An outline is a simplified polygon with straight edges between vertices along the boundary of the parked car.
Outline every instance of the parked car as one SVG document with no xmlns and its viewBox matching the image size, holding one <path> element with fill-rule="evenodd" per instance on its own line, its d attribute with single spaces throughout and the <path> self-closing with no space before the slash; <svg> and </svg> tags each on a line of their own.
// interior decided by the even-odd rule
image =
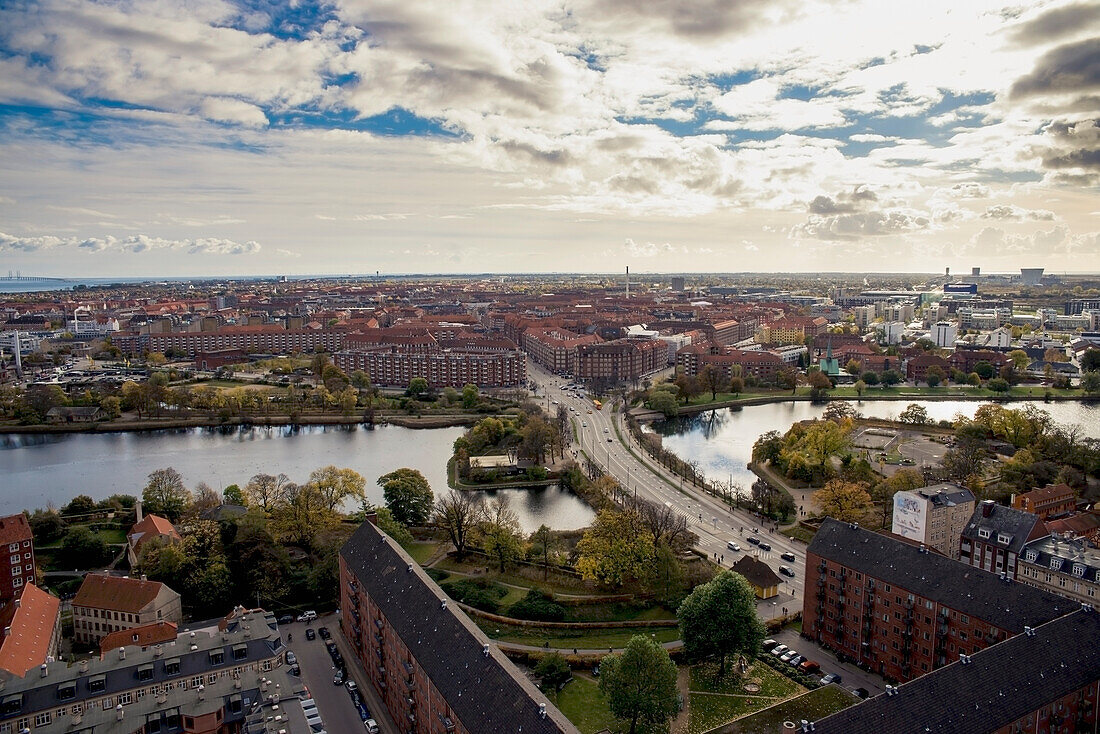
<svg viewBox="0 0 1100 734">
<path fill-rule="evenodd" d="M 866 699 L 870 697 L 870 693 L 867 689 L 862 687 L 852 688 L 852 693 L 858 697 L 862 699 Z"/>
<path fill-rule="evenodd" d="M 292 651 L 288 650 L 285 655 L 286 664 L 291 665 L 296 664 L 297 660 L 295 655 Z"/>
<path fill-rule="evenodd" d="M 346 670 L 343 668 L 338 668 L 334 676 L 333 680 L 333 684 L 338 686 L 344 684 L 346 676 Z"/>
<path fill-rule="evenodd" d="M 771 551 L 772 547 L 766 542 L 761 541 L 759 544 L 759 548 L 764 551 Z"/>
<path fill-rule="evenodd" d="M 277 621 L 279 625 L 287 625 L 292 623 L 295 621 L 293 615 L 284 615 L 279 617 Z"/>
<path fill-rule="evenodd" d="M 795 562 L 796 557 L 793 553 L 789 552 L 784 552 L 780 555 L 782 559 L 790 562 Z"/>
<path fill-rule="evenodd" d="M 816 662 L 812 660 L 805 660 L 798 666 L 802 673 L 811 674 L 816 673 L 820 671 L 820 665 Z"/>
<path fill-rule="evenodd" d="M 308 610 L 297 617 L 297 621 L 302 622 L 311 622 L 317 619 L 317 612 L 312 610 Z"/>
<path fill-rule="evenodd" d="M 366 731 L 370 734 L 378 734 L 379 730 L 378 726 L 374 719 L 366 719 L 365 725 Z"/>
<path fill-rule="evenodd" d="M 779 656 L 780 661 L 785 663 L 789 662 L 791 658 L 795 657 L 798 654 L 792 650 L 788 650 Z"/>
<path fill-rule="evenodd" d="M 791 568 L 787 566 L 781 565 L 779 568 L 779 572 L 784 575 L 793 578 L 795 577 L 795 573 Z"/>
<path fill-rule="evenodd" d="M 294 664 L 289 667 L 289 671 L 290 675 L 297 676 L 301 675 L 300 665 Z"/>
<path fill-rule="evenodd" d="M 738 544 L 730 540 L 727 544 L 727 549 L 734 551 L 740 551 L 740 548 Z"/>
<path fill-rule="evenodd" d="M 769 651 L 775 647 L 779 643 L 775 640 L 770 638 L 765 640 L 761 643 L 761 647 L 763 651 Z"/>
<path fill-rule="evenodd" d="M 778 657 L 789 650 L 789 647 L 783 644 L 778 644 L 771 649 L 771 654 Z"/>
<path fill-rule="evenodd" d="M 313 640 L 316 638 L 316 634 L 313 628 L 307 628 L 305 634 L 307 640 Z"/>
<path fill-rule="evenodd" d="M 317 633 L 322 639 L 327 641 L 332 637 L 327 627 L 322 626 L 317 629 Z"/>
<path fill-rule="evenodd" d="M 839 684 L 843 681 L 841 675 L 834 673 L 828 673 L 822 677 L 820 681 L 819 681 L 821 685 L 827 685 L 831 683 L 835 683 Z"/>
<path fill-rule="evenodd" d="M 796 654 L 786 661 L 790 666 L 797 668 L 806 658 L 800 654 Z"/>
<path fill-rule="evenodd" d="M 356 683 L 354 680 L 348 679 L 345 684 L 345 686 L 351 695 L 352 693 L 354 697 L 358 695 L 358 688 Z"/>
</svg>

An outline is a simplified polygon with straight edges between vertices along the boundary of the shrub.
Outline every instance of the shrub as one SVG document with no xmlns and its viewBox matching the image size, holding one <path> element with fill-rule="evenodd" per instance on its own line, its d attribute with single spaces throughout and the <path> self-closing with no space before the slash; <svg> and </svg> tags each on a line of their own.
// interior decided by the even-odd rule
<svg viewBox="0 0 1100 734">
<path fill-rule="evenodd" d="M 499 599 L 505 595 L 506 590 L 483 579 L 477 580 L 463 580 L 446 583 L 441 587 L 449 596 L 462 603 L 486 612 L 495 613 L 499 608 Z"/>
<path fill-rule="evenodd" d="M 539 589 L 531 589 L 525 597 L 511 606 L 508 611 L 508 615 L 515 618 L 536 621 L 563 621 L 565 617 L 565 608 L 553 601 L 552 597 Z"/>
<path fill-rule="evenodd" d="M 564 657 L 559 653 L 555 652 L 542 657 L 534 668 L 534 672 L 540 679 L 545 688 L 556 688 L 573 676 L 570 667 Z"/>
</svg>

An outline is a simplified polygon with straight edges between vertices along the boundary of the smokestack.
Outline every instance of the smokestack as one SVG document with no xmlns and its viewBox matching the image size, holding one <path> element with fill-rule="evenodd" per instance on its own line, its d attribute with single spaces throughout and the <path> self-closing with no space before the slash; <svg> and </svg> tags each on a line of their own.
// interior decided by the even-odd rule
<svg viewBox="0 0 1100 734">
<path fill-rule="evenodd" d="M 629 285 L 630 287 L 629 272 L 629 266 L 626 266 L 626 297 L 628 300 L 630 296 Z"/>
<path fill-rule="evenodd" d="M 135 524 L 140 523 L 143 518 L 142 504 L 142 500 L 140 497 L 135 500 Z"/>
<path fill-rule="evenodd" d="M 994 508 L 996 504 L 994 500 L 983 500 L 982 505 L 982 517 L 990 517 L 993 513 Z"/>
</svg>

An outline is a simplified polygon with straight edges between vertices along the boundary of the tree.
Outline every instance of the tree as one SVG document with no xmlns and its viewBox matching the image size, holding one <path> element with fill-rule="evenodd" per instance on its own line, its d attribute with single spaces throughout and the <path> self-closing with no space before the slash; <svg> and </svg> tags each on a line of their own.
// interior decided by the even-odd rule
<svg viewBox="0 0 1100 734">
<path fill-rule="evenodd" d="M 861 381 L 865 383 L 866 385 L 871 386 L 877 385 L 879 382 L 879 375 L 872 371 L 865 371 L 861 376 Z"/>
<path fill-rule="evenodd" d="M 837 423 L 841 423 L 844 419 L 855 419 L 860 417 L 859 413 L 850 402 L 841 400 L 835 400 L 828 403 L 822 415 L 823 419 Z"/>
<path fill-rule="evenodd" d="M 185 486 L 181 476 L 174 468 L 169 468 L 155 470 L 148 475 L 148 480 L 142 494 L 143 506 L 146 512 L 163 516 L 173 523 L 179 520 L 192 501 L 192 496 Z"/>
<path fill-rule="evenodd" d="M 635 635 L 621 654 L 608 655 L 602 659 L 599 687 L 607 698 L 609 707 L 614 716 L 629 723 L 629 734 L 637 734 L 640 725 L 645 730 L 663 730 L 678 708 L 676 683 L 677 671 L 667 652 L 656 641 L 641 635 Z"/>
<path fill-rule="evenodd" d="M 560 544 L 550 528 L 543 523 L 537 530 L 532 533 L 529 539 L 531 556 L 537 559 L 542 564 L 544 571 L 544 580 L 548 579 L 548 570 L 551 563 L 558 556 L 558 548 Z"/>
<path fill-rule="evenodd" d="M 677 615 L 685 652 L 691 660 L 716 659 L 719 666 L 718 677 L 724 676 L 727 657 L 741 654 L 750 659 L 756 656 L 765 633 L 764 625 L 757 614 L 755 594 L 743 576 L 727 570 L 720 573 L 710 581 L 695 588 L 678 608 Z"/>
<path fill-rule="evenodd" d="M 729 385 L 729 391 L 733 393 L 736 396 L 743 392 L 745 387 L 745 380 L 741 377 L 731 377 Z"/>
<path fill-rule="evenodd" d="M 468 410 L 476 408 L 479 400 L 479 391 L 477 386 L 472 384 L 466 384 L 462 390 L 462 402 L 463 408 Z"/>
<path fill-rule="evenodd" d="M 956 482 L 965 482 L 969 476 L 981 476 L 987 459 L 986 441 L 988 437 L 988 429 L 980 423 L 972 421 L 966 421 L 958 425 L 955 431 L 956 444 L 945 453 L 941 463 L 949 479 Z"/>
<path fill-rule="evenodd" d="M 212 510 L 222 504 L 222 496 L 211 487 L 204 482 L 200 482 L 196 487 L 194 491 L 194 498 L 188 510 L 191 515 L 197 516 L 208 510 Z"/>
<path fill-rule="evenodd" d="M 411 379 L 408 387 L 407 392 L 410 397 L 417 398 L 427 393 L 429 386 L 427 380 L 424 378 L 417 377 Z"/>
<path fill-rule="evenodd" d="M 346 468 L 339 468 L 333 465 L 329 465 L 315 470 L 310 474 L 309 482 L 315 486 L 328 510 L 333 511 L 348 498 L 355 498 L 361 500 L 365 497 L 365 480 L 363 476 L 354 470 Z"/>
<path fill-rule="evenodd" d="M 383 488 L 383 494 L 386 505 L 391 511 L 396 520 L 407 527 L 424 525 L 430 517 L 434 500 L 434 495 L 428 482 L 418 470 L 407 468 L 402 468 L 378 477 L 377 484 Z"/>
<path fill-rule="evenodd" d="M 725 377 L 724 371 L 711 364 L 706 364 L 699 373 L 698 377 L 699 385 L 705 390 L 709 390 L 712 394 L 712 401 L 716 399 L 716 395 L 718 391 L 728 384 Z"/>
<path fill-rule="evenodd" d="M 907 407 L 898 417 L 899 422 L 919 425 L 923 425 L 929 422 L 929 416 L 925 407 L 917 403 L 910 403 Z"/>
<path fill-rule="evenodd" d="M 871 504 L 871 498 L 863 484 L 849 482 L 839 479 L 832 479 L 823 488 L 814 492 L 813 497 L 822 510 L 822 514 L 844 522 L 855 522 L 861 520 Z"/>
<path fill-rule="evenodd" d="M 1025 351 L 1021 349 L 1017 349 L 1009 352 L 1007 356 L 1016 371 L 1025 371 L 1031 362 L 1031 359 Z"/>
<path fill-rule="evenodd" d="M 285 488 L 283 497 L 272 513 L 272 526 L 277 537 L 285 541 L 307 547 L 312 547 L 316 538 L 321 531 L 334 524 L 337 519 L 327 508 L 325 502 L 314 485 L 307 483 L 302 485 L 288 484 Z"/>
<path fill-rule="evenodd" d="M 80 570 L 97 568 L 110 562 L 112 555 L 104 539 L 85 526 L 79 525 L 70 529 L 64 538 L 57 554 L 57 562 L 59 567 L 67 569 L 71 568 Z"/>
<path fill-rule="evenodd" d="M 1088 371 L 1083 373 L 1080 382 L 1081 389 L 1088 394 L 1092 395 L 1100 393 L 1100 371 Z M 1096 351 L 1100 352 L 1100 350 L 1091 350 Z"/>
<path fill-rule="evenodd" d="M 223 491 L 223 499 L 225 504 L 244 506 L 246 503 L 245 494 L 238 484 L 230 484 Z"/>
<path fill-rule="evenodd" d="M 1010 388 L 1009 381 L 1000 377 L 990 379 L 986 384 L 986 387 L 993 392 L 1007 393 Z"/>
<path fill-rule="evenodd" d="M 900 373 L 895 370 L 885 370 L 879 378 L 879 382 L 887 388 L 900 383 L 904 380 Z"/>
<path fill-rule="evenodd" d="M 258 506 L 265 512 L 269 512 L 285 498 L 285 492 L 290 483 L 289 479 L 284 473 L 277 476 L 264 473 L 258 473 L 249 480 L 243 491 L 249 505 Z"/>
<path fill-rule="evenodd" d="M 679 408 L 675 394 L 669 391 L 663 390 L 651 390 L 649 397 L 646 402 L 647 407 L 652 410 L 660 412 L 667 418 L 675 417 L 678 413 Z"/>
<path fill-rule="evenodd" d="M 409 547 L 414 541 L 413 537 L 406 527 L 397 521 L 390 510 L 385 507 L 373 508 L 373 510 L 376 514 L 376 526 L 404 547 Z"/>
<path fill-rule="evenodd" d="M 465 555 L 465 550 L 470 536 L 476 529 L 483 519 L 484 509 L 481 502 L 466 492 L 453 491 L 438 500 L 434 512 L 434 521 L 446 531 L 460 559 Z"/>
<path fill-rule="evenodd" d="M 774 463 L 780 456 L 783 446 L 783 437 L 778 431 L 774 430 L 765 433 L 760 436 L 753 445 L 752 452 L 752 458 L 754 462 L 763 463 Z"/>
<path fill-rule="evenodd" d="M 867 384 L 864 380 L 860 379 L 855 382 L 853 386 L 856 392 L 858 397 L 862 397 L 863 393 L 867 387 Z"/>
<path fill-rule="evenodd" d="M 1100 371 L 1100 349 L 1094 348 L 1089 348 L 1080 355 L 1079 364 L 1082 372 L 1095 372 Z"/>
<path fill-rule="evenodd" d="M 49 509 L 47 510 L 35 510 L 28 519 L 29 524 L 32 530 L 34 541 L 37 546 L 48 545 L 59 539 L 65 534 L 66 522 L 56 511 Z"/>
<path fill-rule="evenodd" d="M 893 511 L 893 497 L 899 491 L 910 491 L 923 487 L 926 483 L 921 472 L 910 468 L 902 468 L 889 478 L 875 483 L 869 491 L 872 500 L 882 508 L 882 523 L 885 528 L 890 519 Z"/>
<path fill-rule="evenodd" d="M 572 676 L 570 666 L 563 656 L 556 651 L 540 658 L 534 669 L 535 675 L 539 677 L 544 688 L 556 689 L 560 685 L 569 680 Z"/>
<path fill-rule="evenodd" d="M 507 564 L 521 557 L 523 550 L 523 540 L 517 515 L 510 509 L 507 497 L 499 496 L 491 502 L 484 519 L 479 528 L 482 544 L 486 553 L 498 563 L 500 571 L 504 572 Z"/>
<path fill-rule="evenodd" d="M 645 530 L 639 514 L 631 510 L 604 509 L 599 512 L 595 521 L 585 532 L 576 548 L 578 555 L 576 569 L 587 579 L 593 579 L 610 586 L 621 586 L 627 579 L 638 579 L 644 577 L 654 556 L 654 547 L 652 538 Z"/>
<path fill-rule="evenodd" d="M 995 373 L 995 370 L 992 364 L 985 360 L 977 362 L 974 366 L 974 372 L 978 374 L 983 380 L 987 380 L 993 378 Z"/>
<path fill-rule="evenodd" d="M 96 511 L 96 503 L 90 496 L 81 494 L 76 496 L 66 505 L 61 508 L 61 514 L 66 516 L 81 515 L 89 514 Z"/>
</svg>

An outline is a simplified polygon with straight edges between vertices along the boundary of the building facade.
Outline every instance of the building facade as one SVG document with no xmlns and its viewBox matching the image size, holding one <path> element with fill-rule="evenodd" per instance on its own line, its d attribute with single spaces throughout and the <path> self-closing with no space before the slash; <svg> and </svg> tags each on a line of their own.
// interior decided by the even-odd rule
<svg viewBox="0 0 1100 734">
<path fill-rule="evenodd" d="M 961 533 L 959 559 L 964 563 L 995 573 L 1005 573 L 1011 578 L 1017 578 L 1017 562 L 1026 544 L 1049 534 L 1043 522 L 1034 514 L 999 505 L 992 500 L 985 500 L 977 508 Z"/>
<path fill-rule="evenodd" d="M 370 522 L 363 523 L 341 550 L 339 557 L 341 626 L 356 655 L 349 663 L 359 665 L 402 732 L 413 734 L 482 734 L 492 732 L 523 732 L 527 734 L 577 734 L 577 729 L 515 668 L 478 628 L 444 594 L 409 555 Z"/>
<path fill-rule="evenodd" d="M 808 549 L 803 614 L 803 635 L 833 649 L 838 655 L 896 681 L 912 680 L 957 659 L 960 654 L 971 654 L 1024 630 L 1067 613 L 1074 605 L 1066 599 L 984 572 L 977 572 L 963 564 L 921 548 L 847 524 L 827 518 Z"/>
<path fill-rule="evenodd" d="M 74 638 L 77 643 L 96 644 L 109 633 L 163 621 L 182 624 L 182 609 L 180 595 L 166 585 L 159 582 L 93 573 L 88 573 L 72 602 Z"/>
<path fill-rule="evenodd" d="M 1072 513 L 1076 508 L 1076 494 L 1071 487 L 1063 483 L 1036 489 L 1012 497 L 1011 506 L 1022 511 L 1037 515 L 1040 519 L 1045 520 L 1052 516 Z"/>
<path fill-rule="evenodd" d="M 959 537 L 974 512 L 975 498 L 969 490 L 952 484 L 940 484 L 909 491 L 900 491 L 895 494 L 891 532 L 930 547 L 948 557 L 959 560 Z"/>
<path fill-rule="evenodd" d="M 14 675 L 21 676 L 45 663 L 51 662 L 57 657 L 61 634 L 60 599 L 30 583 L 23 586 L 18 597 L 0 611 L 0 627 L 3 631 L 0 641 L 0 669 Z"/>
<path fill-rule="evenodd" d="M 666 367 L 668 363 L 668 347 L 665 342 L 655 339 L 632 339 L 628 338 L 595 344 L 581 345 L 577 351 L 577 360 L 576 379 L 581 380 L 633 381 Z"/>
<path fill-rule="evenodd" d="M 1027 543 L 1018 564 L 1017 579 L 1021 582 L 1085 604 L 1094 605 L 1100 600 L 1100 551 L 1083 541 L 1061 538 L 1053 535 Z"/>
<path fill-rule="evenodd" d="M 0 566 L 0 603 L 12 599 L 19 594 L 24 586 L 35 582 L 36 572 L 33 543 L 33 534 L 25 515 L 21 513 L 0 518 L 0 548 L 5 549 Z"/>
</svg>

